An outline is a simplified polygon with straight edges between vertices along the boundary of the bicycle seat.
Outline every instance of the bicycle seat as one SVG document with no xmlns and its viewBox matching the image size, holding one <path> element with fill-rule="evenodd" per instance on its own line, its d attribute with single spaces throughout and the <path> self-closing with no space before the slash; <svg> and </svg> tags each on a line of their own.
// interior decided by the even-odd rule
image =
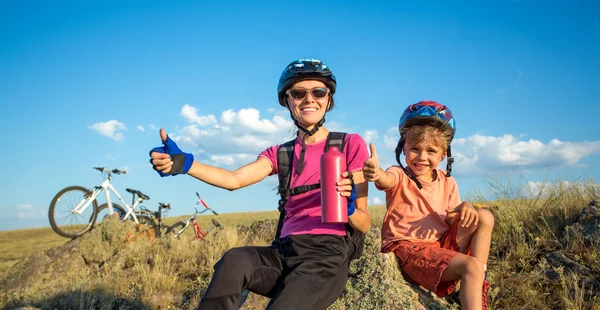
<svg viewBox="0 0 600 310">
<path fill-rule="evenodd" d="M 214 219 L 212 219 L 212 222 L 213 226 L 217 227 L 218 228 L 223 228 L 221 224 Z"/>
<path fill-rule="evenodd" d="M 128 188 L 126 188 L 126 191 L 132 194 L 137 195 L 142 199 L 145 200 L 149 200 L 150 198 L 150 197 L 144 194 L 140 191 L 134 189 Z"/>
<path fill-rule="evenodd" d="M 162 203 L 159 202 L 159 207 L 161 208 L 168 209 L 172 208 L 170 206 L 170 203 L 166 204 Z"/>
</svg>

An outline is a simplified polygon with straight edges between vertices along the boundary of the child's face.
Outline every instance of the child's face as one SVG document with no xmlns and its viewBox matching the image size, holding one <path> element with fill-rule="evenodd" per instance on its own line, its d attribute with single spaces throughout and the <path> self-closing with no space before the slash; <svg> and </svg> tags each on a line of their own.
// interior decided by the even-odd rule
<svg viewBox="0 0 600 310">
<path fill-rule="evenodd" d="M 423 181 L 430 182 L 433 180 L 433 174 L 432 172 L 444 158 L 446 154 L 446 150 L 441 147 L 431 135 L 427 135 L 421 142 L 417 143 L 408 139 L 405 143 L 403 150 L 407 165 L 416 177 Z"/>
</svg>

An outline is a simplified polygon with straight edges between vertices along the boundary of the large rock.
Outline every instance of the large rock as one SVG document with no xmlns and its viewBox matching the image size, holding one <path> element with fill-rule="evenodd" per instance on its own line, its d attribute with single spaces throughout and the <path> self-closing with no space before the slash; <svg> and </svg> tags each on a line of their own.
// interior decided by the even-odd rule
<svg viewBox="0 0 600 310">
<path fill-rule="evenodd" d="M 426 309 L 455 309 L 459 306 L 449 304 L 444 300 L 431 293 L 411 284 L 404 280 L 401 274 L 394 254 L 388 253 L 380 253 L 381 233 L 379 228 L 373 226 L 366 235 L 363 255 L 358 259 L 352 261 L 350 268 L 350 276 L 343 294 L 334 304 L 330 306 L 328 310 L 397 309 L 417 310 Z M 247 298 L 241 309 L 264 309 L 268 302 L 267 298 L 247 292 Z M 261 224 L 261 230 L 266 231 L 265 227 Z M 269 233 L 274 234 L 274 230 Z"/>
<path fill-rule="evenodd" d="M 567 239 L 579 238 L 582 237 L 588 245 L 597 247 L 600 246 L 600 206 L 594 199 L 584 209 L 573 224 L 565 228 Z"/>
</svg>

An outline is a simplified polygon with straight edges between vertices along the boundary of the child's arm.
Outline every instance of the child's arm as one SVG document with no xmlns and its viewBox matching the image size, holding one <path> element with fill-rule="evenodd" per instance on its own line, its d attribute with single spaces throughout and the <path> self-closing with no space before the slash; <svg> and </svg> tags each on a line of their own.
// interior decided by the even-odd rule
<svg viewBox="0 0 600 310">
<path fill-rule="evenodd" d="M 446 223 L 450 226 L 454 225 L 459 219 L 462 227 L 468 227 L 472 224 L 477 225 L 479 220 L 477 211 L 471 203 L 464 201 L 457 206 L 453 209 L 447 210 L 446 219 Z"/>
<path fill-rule="evenodd" d="M 387 172 L 380 168 L 379 165 L 378 158 L 374 144 L 370 142 L 370 148 L 371 154 L 370 158 L 365 161 L 363 168 L 363 173 L 366 180 L 374 183 L 383 190 L 391 188 L 395 183 L 395 176 L 393 173 Z"/>
</svg>

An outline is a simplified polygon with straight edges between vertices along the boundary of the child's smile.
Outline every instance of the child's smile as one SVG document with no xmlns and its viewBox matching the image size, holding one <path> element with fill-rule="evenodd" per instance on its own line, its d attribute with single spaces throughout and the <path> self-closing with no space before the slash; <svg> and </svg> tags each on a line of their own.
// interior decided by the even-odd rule
<svg viewBox="0 0 600 310">
<path fill-rule="evenodd" d="M 413 141 L 407 140 L 403 151 L 406 157 L 407 165 L 416 177 L 426 182 L 431 182 L 434 178 L 433 171 L 443 159 L 446 153 L 444 149 L 435 143 L 435 140 L 430 137 L 426 137 L 423 141 L 416 143 Z"/>
</svg>

